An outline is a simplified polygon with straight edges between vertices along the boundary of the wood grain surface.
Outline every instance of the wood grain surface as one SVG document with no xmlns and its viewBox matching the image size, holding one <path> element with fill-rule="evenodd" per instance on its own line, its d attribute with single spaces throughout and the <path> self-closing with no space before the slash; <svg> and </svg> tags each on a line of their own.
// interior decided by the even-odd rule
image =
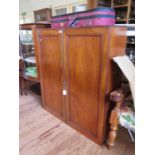
<svg viewBox="0 0 155 155">
<path fill-rule="evenodd" d="M 99 113 L 100 102 L 101 74 L 102 62 L 104 58 L 104 50 L 105 42 L 103 38 L 105 38 L 105 28 L 100 31 L 97 29 L 69 29 L 65 31 L 65 51 L 67 65 L 67 72 L 68 90 L 69 96 L 68 94 L 67 116 L 67 120 L 70 125 L 79 130 L 84 134 L 89 137 L 95 141 L 98 141 L 98 138 L 103 139 L 103 137 L 99 135 L 98 131 L 99 121 L 98 117 Z M 104 79 L 105 81 L 105 76 L 101 78 Z M 105 88 L 105 83 L 104 86 Z"/>
<path fill-rule="evenodd" d="M 108 130 L 108 124 L 110 108 L 111 104 L 108 98 L 109 93 L 113 90 L 117 88 L 116 85 L 120 85 L 119 77 L 119 73 L 111 63 L 111 58 L 118 55 L 123 55 L 125 51 L 126 33 L 126 27 L 85 27 L 83 28 L 70 28 L 62 30 L 50 29 L 43 29 L 38 31 L 39 44 L 40 75 L 42 90 L 43 105 L 46 109 L 65 121 L 68 124 L 100 145 L 106 142 L 106 133 Z M 66 95 L 62 95 L 62 91 L 67 91 Z"/>
<path fill-rule="evenodd" d="M 40 70 L 41 74 L 40 75 L 42 90 L 43 106 L 47 107 L 48 109 L 53 111 L 61 118 L 63 118 L 63 99 L 62 92 L 63 88 L 62 81 L 62 73 L 61 54 L 61 48 L 60 46 L 61 42 L 61 38 L 58 32 L 56 31 L 54 31 L 53 35 L 45 35 L 44 33 L 40 35 L 40 47 L 41 51 L 40 56 Z"/>
</svg>

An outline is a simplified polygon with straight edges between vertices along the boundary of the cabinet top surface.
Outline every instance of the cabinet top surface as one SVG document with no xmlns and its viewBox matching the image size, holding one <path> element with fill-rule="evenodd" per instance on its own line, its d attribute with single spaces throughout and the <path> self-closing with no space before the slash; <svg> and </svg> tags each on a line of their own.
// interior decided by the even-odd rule
<svg viewBox="0 0 155 155">
<path fill-rule="evenodd" d="M 34 10 L 35 13 L 45 11 L 51 11 L 51 8 L 42 8 L 44 9 Z"/>
<path fill-rule="evenodd" d="M 95 29 L 93 30 L 98 29 L 112 29 L 110 28 L 114 29 L 113 28 L 119 29 L 117 28 L 123 29 L 127 29 L 127 26 L 121 26 L 114 25 L 110 26 L 99 26 L 89 27 L 91 26 L 85 27 L 78 27 L 74 28 L 72 27 L 64 28 L 60 29 L 62 28 L 55 29 L 57 28 L 48 28 L 38 29 L 42 31 L 46 30 L 44 31 L 49 30 L 59 30 L 57 31 L 62 30 L 81 30 L 79 29 L 83 30 L 87 30 L 91 29 L 89 30 L 93 29 L 91 30 Z"/>
</svg>

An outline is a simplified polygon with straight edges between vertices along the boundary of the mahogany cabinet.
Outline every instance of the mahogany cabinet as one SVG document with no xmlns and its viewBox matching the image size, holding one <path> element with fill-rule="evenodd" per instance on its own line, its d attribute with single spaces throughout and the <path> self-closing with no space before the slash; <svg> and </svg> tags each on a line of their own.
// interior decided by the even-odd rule
<svg viewBox="0 0 155 155">
<path fill-rule="evenodd" d="M 109 93 L 114 89 L 120 86 L 119 75 L 120 77 L 119 71 L 112 62 L 112 57 L 119 55 L 124 55 L 126 43 L 126 27 L 114 27 L 96 27 L 74 28 L 70 28 L 62 30 L 50 29 L 38 30 L 39 54 L 41 87 L 42 93 L 43 107 L 63 120 L 68 124 L 101 146 L 106 139 L 106 131 L 108 127 L 107 121 L 109 117 L 109 112 L 111 104 L 108 98 Z"/>
</svg>

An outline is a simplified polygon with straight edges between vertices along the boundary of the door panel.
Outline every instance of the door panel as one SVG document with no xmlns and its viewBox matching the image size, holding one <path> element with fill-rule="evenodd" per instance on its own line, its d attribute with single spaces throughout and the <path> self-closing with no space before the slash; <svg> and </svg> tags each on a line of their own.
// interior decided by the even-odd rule
<svg viewBox="0 0 155 155">
<path fill-rule="evenodd" d="M 67 59 L 66 62 L 67 66 L 68 92 L 69 92 L 67 109 L 68 113 L 67 118 L 68 122 L 76 128 L 81 131 L 85 134 L 98 138 L 99 115 L 100 99 L 100 89 L 101 77 L 101 73 L 103 50 L 104 46 L 103 45 L 103 34 L 98 33 L 93 30 L 86 31 L 82 29 L 80 30 L 68 30 L 65 35 L 66 45 L 66 55 Z"/>
<path fill-rule="evenodd" d="M 60 49 L 61 38 L 59 34 L 53 34 L 52 31 L 49 30 L 48 31 L 42 32 L 40 35 L 40 49 L 41 75 L 42 92 L 44 105 L 55 113 L 61 117 L 63 116 L 63 106 L 62 87 L 62 73 L 61 54 L 61 47 Z"/>
</svg>

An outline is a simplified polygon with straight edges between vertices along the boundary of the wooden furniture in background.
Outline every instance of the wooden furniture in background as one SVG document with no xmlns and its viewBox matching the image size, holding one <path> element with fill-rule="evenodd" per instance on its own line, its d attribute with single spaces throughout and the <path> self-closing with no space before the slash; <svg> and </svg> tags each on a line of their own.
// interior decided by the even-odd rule
<svg viewBox="0 0 155 155">
<path fill-rule="evenodd" d="M 40 92 L 40 85 L 39 83 L 35 81 L 31 81 L 25 78 L 24 71 L 24 61 L 21 59 L 19 59 L 19 92 L 21 96 L 23 95 L 27 95 L 28 93 L 28 88 L 29 90 L 31 85 L 31 90 L 35 92 L 36 94 L 41 95 Z"/>
<path fill-rule="evenodd" d="M 111 7 L 111 0 L 87 0 L 88 8 L 89 9 L 91 9 L 99 7 Z"/>
<path fill-rule="evenodd" d="M 26 96 L 25 87 L 25 80 L 23 76 L 23 63 L 22 59 L 19 59 L 19 89 L 20 95 L 21 95 L 25 94 Z"/>
<path fill-rule="evenodd" d="M 111 7 L 111 0 L 98 0 L 97 5 L 97 7 Z"/>
<path fill-rule="evenodd" d="M 122 79 L 122 84 L 121 88 L 117 90 L 110 93 L 110 99 L 117 104 L 115 106 L 112 110 L 109 123 L 111 127 L 109 133 L 109 137 L 107 143 L 109 148 L 114 145 L 114 141 L 116 137 L 116 133 L 118 126 L 118 124 L 127 129 L 130 135 L 133 142 L 134 142 L 134 137 L 132 133 L 135 133 L 135 110 L 134 106 L 135 96 L 135 69 L 134 65 L 131 61 L 127 56 L 121 56 L 113 58 L 114 62 L 118 65 L 124 75 Z"/>
<path fill-rule="evenodd" d="M 135 64 L 135 24 L 127 24 L 129 25 L 128 28 L 128 32 L 130 33 L 127 33 L 127 42 L 126 51 L 126 55 L 128 55 L 131 61 Z"/>
<path fill-rule="evenodd" d="M 88 10 L 91 9 L 98 7 L 97 6 L 97 0 L 87 0 L 87 6 Z"/>
<path fill-rule="evenodd" d="M 35 22 L 45 22 L 46 20 L 46 22 L 51 20 L 52 14 L 52 10 L 49 8 L 43 8 L 45 9 L 35 10 L 34 12 L 34 16 Z"/>
<path fill-rule="evenodd" d="M 135 23 L 135 0 L 87 0 L 88 5 L 88 9 L 91 9 L 99 7 L 111 7 L 115 9 L 116 13 L 116 23 Z"/>
<path fill-rule="evenodd" d="M 109 136 L 107 142 L 108 148 L 110 149 L 113 145 L 114 147 L 114 142 L 116 138 L 117 134 L 118 126 L 119 124 L 124 127 L 128 129 L 129 133 L 134 142 L 134 140 L 132 136 L 131 131 L 134 132 L 135 125 L 134 112 L 134 108 L 132 99 L 130 89 L 128 84 L 123 84 L 121 88 L 112 92 L 110 95 L 110 99 L 114 102 L 116 103 L 116 104 L 113 110 L 112 110 L 109 123 L 110 123 L 110 127 Z"/>
<path fill-rule="evenodd" d="M 115 9 L 116 13 L 116 23 L 135 23 L 135 0 L 111 0 L 111 7 Z"/>
<path fill-rule="evenodd" d="M 41 28 L 46 28 L 50 27 L 50 24 L 36 23 L 30 23 L 28 24 L 21 24 L 19 28 L 20 28 L 20 56 L 23 61 L 24 65 L 23 73 L 25 78 L 25 79 L 33 81 L 35 81 L 39 82 L 39 68 L 38 57 L 38 53 L 36 37 L 36 29 Z M 33 67 L 31 66 L 36 67 L 36 76 L 32 74 L 32 77 L 31 74 L 27 74 L 27 67 Z"/>
<path fill-rule="evenodd" d="M 129 88 L 125 87 L 128 85 L 123 85 L 126 86 L 119 89 L 112 92 L 111 91 L 110 98 L 111 100 L 116 103 L 116 104 L 113 110 L 112 110 L 109 123 L 110 123 L 110 128 L 108 140 L 107 139 L 107 144 L 109 149 L 114 145 L 114 141 L 115 141 L 117 135 L 116 133 L 118 129 L 118 119 L 119 115 L 120 107 L 123 102 L 124 98 L 128 96 L 130 92 Z"/>
<path fill-rule="evenodd" d="M 20 70 L 20 88 L 21 95 L 25 94 L 26 96 L 28 87 L 31 83 L 33 84 L 39 82 L 39 71 L 38 54 L 36 36 L 36 29 L 39 28 L 46 28 L 50 27 L 50 24 L 37 23 L 31 23 L 29 24 L 21 24 L 20 27 L 20 54 L 19 52 L 20 58 L 20 68 L 22 65 L 22 70 Z"/>
<path fill-rule="evenodd" d="M 119 71 L 113 66 L 111 58 L 118 55 L 124 55 L 126 42 L 126 27 L 110 27 L 96 27 L 74 28 L 70 28 L 63 30 L 47 29 L 49 30 L 38 30 L 40 72 L 40 75 L 43 107 L 63 120 L 68 124 L 98 144 L 102 145 L 106 138 L 106 134 L 108 126 L 108 115 L 110 104 L 107 97 L 112 90 L 120 86 L 119 75 Z"/>
</svg>

